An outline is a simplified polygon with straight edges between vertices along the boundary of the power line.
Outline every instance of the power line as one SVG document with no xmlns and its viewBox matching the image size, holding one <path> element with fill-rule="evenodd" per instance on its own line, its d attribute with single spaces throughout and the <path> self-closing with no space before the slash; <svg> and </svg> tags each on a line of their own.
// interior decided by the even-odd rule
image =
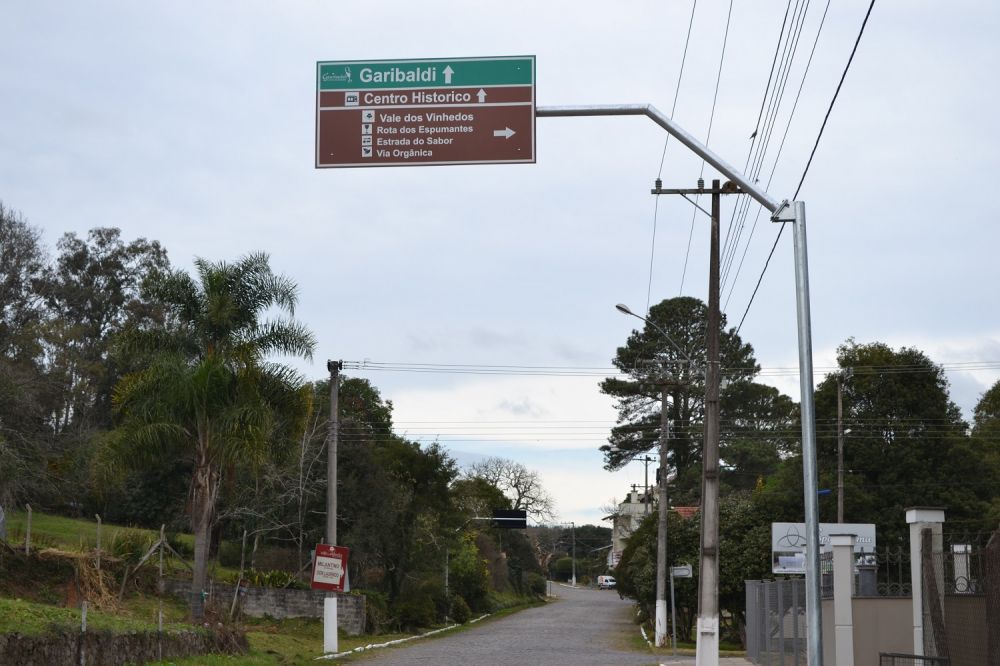
<svg viewBox="0 0 1000 666">
<path fill-rule="evenodd" d="M 669 118 L 673 119 L 679 97 L 679 91 L 683 77 L 693 24 L 697 0 L 693 0 L 681 63 Z M 646 312 L 649 312 L 655 253 L 655 245 L 658 222 L 658 209 L 659 197 L 654 197 L 654 206 L 653 229 L 651 242 L 650 263 L 647 289 Z M 670 136 L 668 133 L 665 139 L 657 178 L 661 177 Z"/>
<path fill-rule="evenodd" d="M 718 96 L 727 47 L 732 14 L 733 0 L 730 1 L 721 54 L 718 69 L 706 138 L 704 146 L 709 147 L 717 104 Z M 697 207 L 693 210 L 686 252 L 682 272 L 680 287 L 678 293 L 682 294 L 689 260 L 695 220 L 699 209 Z M 703 178 L 706 161 L 702 160 L 699 175 L 699 181 Z M 700 196 L 696 195 L 694 202 L 696 206 Z"/>
<path fill-rule="evenodd" d="M 815 154 L 829 118 L 851 65 L 876 0 L 871 1 L 848 60 L 827 111 L 806 165 L 792 199 L 797 199 Z M 786 224 L 783 221 L 747 306 L 737 328 L 737 335 L 741 328 L 751 307 Z"/>
<path fill-rule="evenodd" d="M 820 36 L 821 36 L 830 5 L 830 0 L 827 0 L 801 80 L 792 108 L 789 114 L 785 129 L 766 184 L 765 191 L 770 188 L 778 164 L 797 108 L 816 50 Z M 740 274 L 760 217 L 762 206 L 758 206 L 757 213 L 749 234 L 735 274 L 730 282 L 730 289 L 723 309 L 727 308 Z M 740 228 L 733 246 L 733 250 L 723 278 L 724 282 L 728 279 L 728 274 L 738 246 L 743 227 L 743 221 L 741 221 Z"/>
</svg>

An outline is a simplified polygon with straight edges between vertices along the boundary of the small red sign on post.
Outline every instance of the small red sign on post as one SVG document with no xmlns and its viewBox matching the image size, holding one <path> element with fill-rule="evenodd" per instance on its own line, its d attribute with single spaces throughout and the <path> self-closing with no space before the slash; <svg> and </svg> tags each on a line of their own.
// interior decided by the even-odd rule
<svg viewBox="0 0 1000 666">
<path fill-rule="evenodd" d="M 349 549 L 345 547 L 333 546 L 325 544 L 319 544 L 316 548 L 311 585 L 312 589 L 321 589 L 336 592 L 344 592 L 349 553 Z"/>
</svg>

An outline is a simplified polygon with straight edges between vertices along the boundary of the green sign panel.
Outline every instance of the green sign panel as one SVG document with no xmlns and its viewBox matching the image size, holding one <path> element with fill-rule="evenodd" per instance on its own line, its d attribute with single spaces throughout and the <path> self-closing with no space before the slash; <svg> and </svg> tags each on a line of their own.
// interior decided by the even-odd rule
<svg viewBox="0 0 1000 666">
<path fill-rule="evenodd" d="M 462 58 L 394 61 L 353 61 L 319 62 L 317 69 L 317 91 L 383 89 L 401 89 L 475 86 L 534 85 L 534 58 L 525 56 L 489 58 Z"/>
</svg>

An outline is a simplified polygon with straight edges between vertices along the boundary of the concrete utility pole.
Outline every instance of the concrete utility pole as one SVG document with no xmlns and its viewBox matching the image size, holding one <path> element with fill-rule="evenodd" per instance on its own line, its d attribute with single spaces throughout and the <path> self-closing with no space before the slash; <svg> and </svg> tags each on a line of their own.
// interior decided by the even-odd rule
<svg viewBox="0 0 1000 666">
<path fill-rule="evenodd" d="M 666 642 L 666 620 L 667 616 L 666 595 L 667 553 L 667 521 L 669 508 L 667 491 L 669 422 L 668 411 L 668 385 L 665 374 L 661 378 L 661 410 L 659 448 L 658 503 L 657 564 L 656 596 L 655 607 L 655 645 L 662 648 Z"/>
<path fill-rule="evenodd" d="M 330 376 L 330 416 L 328 421 L 327 444 L 328 463 L 327 468 L 327 505 L 326 536 L 328 545 L 337 545 L 337 463 L 339 428 L 339 398 L 340 372 L 344 366 L 342 361 L 328 361 L 327 366 Z M 324 652 L 330 653 L 338 651 L 337 622 L 337 592 L 326 592 L 324 603 Z"/>
<path fill-rule="evenodd" d="M 709 297 L 708 310 L 706 388 L 701 510 L 702 516 L 700 568 L 699 573 L 699 599 L 697 627 L 696 664 L 702 666 L 717 665 L 719 656 L 719 608 L 718 599 L 719 577 L 719 494 L 720 384 L 720 276 L 720 213 L 721 197 L 720 180 L 712 180 Z"/>
<path fill-rule="evenodd" d="M 721 376 L 720 357 L 720 234 L 721 194 L 742 194 L 738 186 L 728 181 L 723 187 L 717 178 L 708 191 L 704 187 L 704 181 L 700 180 L 696 189 L 663 189 L 658 179 L 653 194 L 678 194 L 697 206 L 687 195 L 711 194 L 710 270 L 706 338 L 706 355 L 705 384 L 706 388 L 701 505 L 701 528 L 696 660 L 697 666 L 718 664 L 719 622 L 718 588 L 719 584 L 719 468 L 720 412 L 719 400 Z"/>
<path fill-rule="evenodd" d="M 842 410 L 842 379 L 838 374 L 837 381 L 837 433 L 838 439 L 837 452 L 838 458 L 837 481 L 837 523 L 844 523 L 844 474 L 843 457 L 844 437 L 842 419 L 843 415 Z"/>
</svg>

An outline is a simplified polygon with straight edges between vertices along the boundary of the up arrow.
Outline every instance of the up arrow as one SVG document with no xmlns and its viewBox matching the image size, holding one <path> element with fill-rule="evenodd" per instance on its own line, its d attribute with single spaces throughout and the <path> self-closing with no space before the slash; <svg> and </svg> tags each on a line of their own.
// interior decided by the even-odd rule
<svg viewBox="0 0 1000 666">
<path fill-rule="evenodd" d="M 487 96 L 487 94 L 484 89 L 480 89 L 477 94 L 479 102 L 480 103 L 484 103 Z"/>
<path fill-rule="evenodd" d="M 445 84 L 450 84 L 452 80 L 452 75 L 454 74 L 454 70 L 448 65 L 443 71 L 445 78 Z"/>
<path fill-rule="evenodd" d="M 493 130 L 493 137 L 505 137 L 503 138 L 508 139 L 517 132 L 513 131 L 509 127 L 505 127 L 505 129 L 501 130 Z"/>
</svg>

